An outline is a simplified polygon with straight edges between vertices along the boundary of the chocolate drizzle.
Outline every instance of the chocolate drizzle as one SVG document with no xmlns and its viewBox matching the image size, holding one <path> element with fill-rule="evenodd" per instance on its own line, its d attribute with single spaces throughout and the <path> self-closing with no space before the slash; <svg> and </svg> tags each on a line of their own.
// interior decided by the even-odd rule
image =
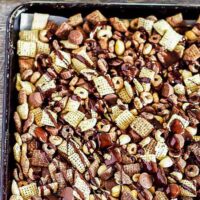
<svg viewBox="0 0 200 200">
<path fill-rule="evenodd" d="M 91 68 L 92 66 L 83 56 L 76 54 L 72 54 L 72 58 L 75 58 L 84 64 L 88 67 Z"/>
</svg>

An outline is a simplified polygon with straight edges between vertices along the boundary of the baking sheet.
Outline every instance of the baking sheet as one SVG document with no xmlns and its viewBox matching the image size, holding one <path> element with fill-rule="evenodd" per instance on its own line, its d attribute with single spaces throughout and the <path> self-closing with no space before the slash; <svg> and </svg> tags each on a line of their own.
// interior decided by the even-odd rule
<svg viewBox="0 0 200 200">
<path fill-rule="evenodd" d="M 96 9 L 100 9 L 107 17 L 117 16 L 120 18 L 124 18 L 128 19 L 143 15 L 144 17 L 155 13 L 158 18 L 162 18 L 167 16 L 176 14 L 179 12 L 183 13 L 185 19 L 197 19 L 199 15 L 200 11 L 200 4 L 181 4 L 183 3 L 172 4 L 164 3 L 166 4 L 154 3 L 110 3 L 75 3 L 53 1 L 49 2 L 41 2 L 37 2 L 27 3 L 19 6 L 13 10 L 9 17 L 7 22 L 6 41 L 5 69 L 4 76 L 5 83 L 4 86 L 4 98 L 3 115 L 2 122 L 3 120 L 2 137 L 2 154 L 1 152 L 2 157 L 0 167 L 0 199 L 4 200 L 8 200 L 10 196 L 11 192 L 11 178 L 14 165 L 13 155 L 12 148 L 14 144 L 14 139 L 13 134 L 15 130 L 12 116 L 14 111 L 16 107 L 16 101 L 12 101 L 17 94 L 14 88 L 15 88 L 13 80 L 14 80 L 14 76 L 17 72 L 18 60 L 16 54 L 16 46 L 18 38 L 18 33 L 20 29 L 20 17 L 24 14 L 37 12 L 38 13 L 49 13 L 53 16 L 70 16 L 80 12 L 85 16 Z M 27 29 L 30 29 L 30 26 L 23 26 Z"/>
</svg>

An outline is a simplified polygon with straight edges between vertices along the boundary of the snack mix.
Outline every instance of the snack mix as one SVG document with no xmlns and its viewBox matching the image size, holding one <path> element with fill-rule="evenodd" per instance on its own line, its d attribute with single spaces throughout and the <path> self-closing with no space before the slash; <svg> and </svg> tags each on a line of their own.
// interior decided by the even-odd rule
<svg viewBox="0 0 200 200">
<path fill-rule="evenodd" d="M 13 148 L 15 161 L 11 189 L 12 195 L 9 200 L 138 200 L 191 200 L 200 198 L 200 138 L 198 134 L 200 117 L 200 17 L 193 26 L 187 24 L 181 13 L 162 19 L 157 19 L 156 16 L 140 17 L 130 20 L 114 17 L 106 18 L 100 11 L 96 10 L 84 17 L 79 13 L 70 17 L 60 25 L 50 20 L 48 14 L 35 13 L 32 22 L 32 29 L 20 31 L 17 46 L 17 52 L 19 60 L 19 71 L 16 75 L 16 88 L 18 92 L 18 105 L 14 114 L 14 119 L 16 130 L 14 134 L 16 142 Z"/>
</svg>

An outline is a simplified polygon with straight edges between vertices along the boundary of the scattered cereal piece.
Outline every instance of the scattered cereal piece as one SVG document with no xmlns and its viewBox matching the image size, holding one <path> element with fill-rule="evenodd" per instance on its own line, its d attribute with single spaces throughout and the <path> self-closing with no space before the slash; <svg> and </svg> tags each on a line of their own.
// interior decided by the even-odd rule
<svg viewBox="0 0 200 200">
<path fill-rule="evenodd" d="M 141 117 L 136 117 L 131 124 L 131 128 L 139 135 L 144 138 L 148 136 L 152 131 L 154 128 L 152 124 L 150 123 L 145 119 Z"/>
</svg>

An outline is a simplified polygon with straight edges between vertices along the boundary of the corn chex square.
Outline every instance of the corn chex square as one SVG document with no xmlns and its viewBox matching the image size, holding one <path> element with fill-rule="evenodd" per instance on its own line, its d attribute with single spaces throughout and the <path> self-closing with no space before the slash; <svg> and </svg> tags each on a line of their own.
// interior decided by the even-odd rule
<svg viewBox="0 0 200 200">
<path fill-rule="evenodd" d="M 87 68 L 87 66 L 83 63 L 77 59 L 76 58 L 72 58 L 72 66 L 77 73 L 78 73 L 82 72 L 80 71 Z"/>
<path fill-rule="evenodd" d="M 81 76 L 82 75 L 89 81 L 93 80 L 94 78 L 98 76 L 98 73 L 96 72 L 97 71 L 89 68 L 84 68 L 86 69 L 82 69 L 80 72 Z"/>
<path fill-rule="evenodd" d="M 128 127 L 134 119 L 135 118 L 132 113 L 128 110 L 125 110 L 120 114 L 119 115 L 115 120 L 116 124 L 120 129 L 124 130 L 128 128 Z"/>
<path fill-rule="evenodd" d="M 81 47 L 77 49 L 72 51 L 73 54 L 78 55 L 82 57 L 84 59 L 92 66 L 94 64 L 92 60 L 90 58 L 86 52 L 86 46 L 82 46 L 84 47 Z M 87 68 L 86 64 L 81 61 L 80 60 L 76 58 L 72 58 L 72 64 L 73 64 L 72 66 L 75 70 L 76 71 L 79 73 L 80 73 L 80 71 Z"/>
<path fill-rule="evenodd" d="M 94 11 L 88 15 L 86 17 L 87 20 L 93 24 L 96 25 L 97 22 L 103 22 L 107 21 L 107 18 L 104 17 L 102 13 L 98 10 L 96 10 Z"/>
<path fill-rule="evenodd" d="M 65 110 L 68 111 L 77 111 L 80 105 L 80 102 L 76 100 L 74 100 L 71 98 L 69 98 L 67 102 L 67 104 Z"/>
<path fill-rule="evenodd" d="M 55 57 L 55 61 L 54 65 L 62 68 L 67 68 L 67 67 L 66 63 L 57 56 Z"/>
<path fill-rule="evenodd" d="M 155 194 L 155 200 L 169 200 L 167 196 L 166 196 L 164 192 L 160 191 L 156 191 Z"/>
<path fill-rule="evenodd" d="M 173 30 L 167 30 L 167 31 L 159 42 L 159 44 L 163 46 L 166 49 L 170 51 L 173 51 L 180 40 L 182 39 L 182 35 L 179 34 Z"/>
<path fill-rule="evenodd" d="M 140 72 L 139 77 L 142 78 L 148 78 L 152 80 L 154 79 L 155 73 L 154 71 L 145 67 L 143 67 Z"/>
<path fill-rule="evenodd" d="M 71 140 L 67 141 L 64 140 L 61 144 L 60 144 L 58 148 L 61 153 L 62 151 L 63 155 L 63 156 L 67 157 L 66 158 L 74 153 L 75 153 L 76 150 L 80 149 L 79 143 L 78 145 L 74 140 L 69 139 Z"/>
<path fill-rule="evenodd" d="M 184 82 L 187 88 L 188 89 L 193 92 L 199 89 L 200 83 L 200 74 L 197 74 L 191 77 L 186 78 L 185 77 Z"/>
<path fill-rule="evenodd" d="M 28 199 L 34 196 L 37 196 L 38 194 L 38 189 L 36 183 L 32 183 L 27 185 L 26 185 L 19 188 L 21 196 L 25 199 Z"/>
<path fill-rule="evenodd" d="M 37 47 L 36 46 L 36 42 L 32 41 L 26 41 L 18 40 L 17 45 L 17 52 L 18 56 L 32 57 L 34 58 L 36 54 Z"/>
<path fill-rule="evenodd" d="M 196 193 L 197 189 L 195 184 L 191 181 L 184 179 L 183 179 L 180 181 L 181 185 L 182 185 L 180 188 L 181 192 L 181 196 L 192 197 L 196 197 L 197 195 Z M 194 190 L 194 193 L 188 190 L 183 187 L 182 187 L 183 185 L 188 187 L 189 189 L 190 187 L 193 192 Z"/>
<path fill-rule="evenodd" d="M 194 44 L 192 45 L 188 48 L 185 50 L 183 59 L 185 60 L 192 61 L 196 61 L 199 57 L 200 59 L 200 51 L 198 47 Z"/>
<path fill-rule="evenodd" d="M 61 56 L 55 55 L 55 59 L 54 63 L 55 65 L 60 67 L 63 68 L 67 68 L 67 66 L 71 64 L 71 57 L 70 53 L 69 53 L 59 50 L 58 52 L 60 55 Z"/>
<path fill-rule="evenodd" d="M 86 182 L 85 182 L 83 178 L 81 178 L 79 174 L 77 173 L 79 172 L 75 172 L 75 178 L 74 187 L 83 194 L 85 200 L 86 199 L 88 200 L 89 198 L 90 192 L 90 188 Z"/>
<path fill-rule="evenodd" d="M 136 117 L 131 124 L 132 125 L 130 125 L 133 130 L 139 135 L 143 138 L 147 137 L 152 131 L 154 127 L 153 126 L 152 124 L 148 122 L 145 118 L 140 117 Z"/>
<path fill-rule="evenodd" d="M 64 120 L 69 123 L 69 124 L 75 128 L 78 126 L 78 125 L 82 120 L 85 116 L 85 114 L 79 111 L 72 111 L 68 112 L 68 113 L 64 115 Z"/>
<path fill-rule="evenodd" d="M 53 63 L 53 67 L 56 72 L 56 73 L 60 74 L 63 69 L 63 68 L 54 64 Z"/>
<path fill-rule="evenodd" d="M 48 126 L 52 126 L 55 127 L 55 125 L 51 119 L 49 115 L 46 111 L 43 110 L 42 113 L 41 124 Z M 48 111 L 54 119 L 55 121 L 56 123 L 57 121 L 57 114 L 50 110 L 48 110 Z"/>
<path fill-rule="evenodd" d="M 114 106 L 111 108 L 112 112 L 111 117 L 113 121 L 124 111 L 121 109 L 120 108 L 117 104 L 116 106 Z"/>
<path fill-rule="evenodd" d="M 78 49 L 72 51 L 72 53 L 82 56 L 85 60 L 87 60 L 88 63 L 92 66 L 94 64 L 92 60 L 90 58 L 86 51 L 86 46 L 83 46 Z"/>
<path fill-rule="evenodd" d="M 40 87 L 50 81 L 51 79 L 47 74 L 43 74 L 40 78 L 36 83 L 36 85 L 35 83 L 36 87 Z"/>
<path fill-rule="evenodd" d="M 141 27 L 143 27 L 150 35 L 153 27 L 154 22 L 151 20 L 150 20 L 143 18 L 140 17 L 138 20 L 138 28 Z"/>
<path fill-rule="evenodd" d="M 32 24 L 32 29 L 39 30 L 45 29 L 46 26 L 48 21 L 49 15 L 47 14 L 38 13 L 34 13 Z"/>
<path fill-rule="evenodd" d="M 37 126 L 41 127 L 42 126 L 44 125 L 41 123 L 42 115 L 42 109 L 41 108 L 37 108 L 30 111 L 30 112 L 34 114 L 34 120 Z"/>
<path fill-rule="evenodd" d="M 73 154 L 74 152 L 75 154 L 75 148 L 69 143 L 71 142 L 67 142 L 65 139 L 58 147 L 58 151 L 60 152 L 63 157 L 68 158 L 68 156 Z"/>
<path fill-rule="evenodd" d="M 85 166 L 82 161 L 78 153 L 74 153 L 68 157 L 69 160 L 73 166 L 74 167 L 81 173 L 84 173 L 86 169 Z"/>
<path fill-rule="evenodd" d="M 157 144 L 156 140 L 152 139 L 151 139 L 150 143 L 146 145 L 148 146 L 145 147 L 145 152 L 148 154 L 155 154 L 155 148 Z"/>
<path fill-rule="evenodd" d="M 119 97 L 122 101 L 122 102 L 126 103 L 130 103 L 132 99 L 129 95 L 125 87 L 123 88 L 117 93 Z"/>
<path fill-rule="evenodd" d="M 40 42 L 42 41 L 37 41 L 37 52 L 38 54 L 42 53 L 49 54 L 50 52 L 50 47 L 48 43 Z"/>
<path fill-rule="evenodd" d="M 110 86 L 108 82 L 103 76 L 98 76 L 100 77 L 97 77 L 93 79 L 94 81 L 95 86 L 97 90 L 100 95 L 100 96 L 104 96 L 105 95 L 114 93 L 114 91 L 111 86 Z"/>
<path fill-rule="evenodd" d="M 82 132 L 92 129 L 96 124 L 97 123 L 97 119 L 95 118 L 91 118 L 93 119 L 88 119 L 81 121 L 79 125 L 78 124 L 78 128 L 79 126 Z"/>
<path fill-rule="evenodd" d="M 198 197 L 196 196 L 198 195 L 194 194 L 188 190 L 187 190 L 184 188 L 180 186 L 180 195 L 183 197 L 189 197 L 187 198 L 191 197 Z M 192 198 L 192 199 L 193 199 L 194 198 Z"/>
<path fill-rule="evenodd" d="M 154 29 L 161 35 L 164 35 L 166 31 L 171 30 L 172 30 L 172 28 L 168 22 L 166 20 L 162 19 L 153 24 Z"/>
<path fill-rule="evenodd" d="M 23 30 L 25 31 L 20 31 L 19 34 L 19 39 L 25 41 L 38 41 L 38 32 L 39 34 L 38 30 Z"/>
<path fill-rule="evenodd" d="M 78 152 L 82 159 L 83 159 L 85 166 L 89 167 L 90 166 L 90 162 L 85 154 L 81 151 Z"/>
</svg>

